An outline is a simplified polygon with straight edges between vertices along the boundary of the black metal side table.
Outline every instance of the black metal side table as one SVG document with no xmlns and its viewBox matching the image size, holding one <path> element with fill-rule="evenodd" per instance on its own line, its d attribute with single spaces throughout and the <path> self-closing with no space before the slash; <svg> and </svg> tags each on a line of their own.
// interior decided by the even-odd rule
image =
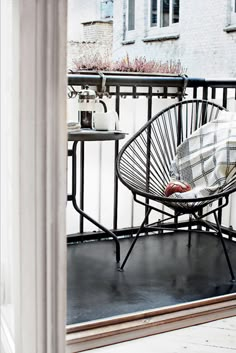
<svg viewBox="0 0 236 353">
<path fill-rule="evenodd" d="M 120 244 L 117 236 L 113 232 L 109 230 L 97 221 L 88 215 L 83 209 L 83 207 L 79 207 L 77 203 L 76 196 L 77 189 L 76 187 L 77 165 L 76 157 L 77 147 L 79 141 L 81 145 L 82 156 L 84 155 L 84 142 L 91 141 L 114 141 L 126 138 L 125 137 L 125 133 L 119 132 L 102 131 L 86 130 L 81 130 L 78 132 L 68 132 L 68 142 L 73 142 L 71 150 L 68 147 L 68 156 L 72 157 L 72 193 L 67 195 L 67 200 L 72 202 L 74 208 L 81 216 L 85 218 L 107 234 L 110 237 L 114 239 L 116 247 L 116 258 L 117 264 L 120 260 Z M 84 179 L 80 180 L 80 187 L 81 193 L 83 193 L 83 187 Z M 81 161 L 82 166 L 81 167 L 84 171 L 84 159 L 82 158 Z M 83 200 L 83 194 L 82 197 Z"/>
</svg>

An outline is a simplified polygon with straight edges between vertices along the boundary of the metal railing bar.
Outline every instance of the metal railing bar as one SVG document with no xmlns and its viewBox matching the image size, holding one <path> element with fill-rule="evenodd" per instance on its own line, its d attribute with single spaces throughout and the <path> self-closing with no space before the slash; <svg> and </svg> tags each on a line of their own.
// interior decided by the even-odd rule
<svg viewBox="0 0 236 353">
<path fill-rule="evenodd" d="M 227 101 L 228 91 L 226 87 L 223 88 L 222 104 L 223 107 L 227 108 Z M 220 225 L 222 222 L 222 209 L 219 209 L 217 213 L 218 214 L 218 218 Z M 219 208 L 222 204 L 222 199 L 220 199 L 218 203 Z"/>
<path fill-rule="evenodd" d="M 183 87 L 183 77 L 179 76 L 163 76 L 139 75 L 121 75 L 107 74 L 106 77 L 106 85 L 109 86 L 119 85 L 126 86 L 146 86 L 153 85 L 151 86 L 176 87 Z M 196 78 L 188 77 L 188 87 L 204 87 L 225 88 L 236 88 L 236 79 L 212 79 Z M 74 86 L 78 85 L 87 84 L 99 85 L 101 81 L 100 76 L 95 74 L 68 74 L 68 85 L 72 85 Z"/>
<path fill-rule="evenodd" d="M 84 169 L 85 161 L 84 154 L 85 156 L 84 142 L 80 142 L 80 209 L 84 210 Z M 80 233 L 83 233 L 84 229 L 84 220 L 83 216 L 80 215 Z"/>
<path fill-rule="evenodd" d="M 164 97 L 162 98 L 172 97 L 174 98 L 178 96 L 182 96 L 180 95 L 182 94 L 176 91 L 177 92 L 167 93 L 153 93 L 152 96 L 157 97 Z M 131 92 L 127 92 L 121 91 L 120 94 L 121 98 L 125 98 L 121 96 L 133 96 L 133 93 Z M 146 96 L 147 98 L 148 94 L 147 92 L 136 92 L 136 96 L 135 98 L 143 96 Z M 112 96 L 116 96 L 116 94 L 117 93 L 113 92 L 108 93 Z"/>
<path fill-rule="evenodd" d="M 101 239 L 107 239 L 105 232 L 101 231 L 95 232 L 89 232 L 69 234 L 67 236 L 67 243 L 73 243 Z M 111 231 L 118 237 L 125 237 L 129 236 L 131 237 L 136 234 L 140 227 L 127 227 L 119 229 Z M 234 237 L 236 237 L 236 230 L 223 226 L 221 226 L 222 233 L 229 237 L 229 241 L 234 241 L 236 240 L 230 240 Z M 182 231 L 189 232 L 187 228 L 189 224 L 189 221 L 180 221 L 178 224 L 179 231 L 184 232 Z M 172 223 L 166 223 L 162 228 L 168 229 L 172 234 L 172 230 L 174 227 L 174 231 L 177 231 L 176 224 Z M 193 221 L 193 225 L 192 232 L 198 231 L 198 225 L 202 221 Z M 148 230 L 155 233 L 156 236 L 156 227 L 152 227 Z M 204 233 L 207 228 L 206 226 L 203 226 L 202 232 Z M 214 232 L 211 232 L 212 236 L 216 236 Z M 209 225 L 210 224 L 214 225 L 215 224 L 209 221 Z"/>
<path fill-rule="evenodd" d="M 150 173 L 150 150 L 151 146 L 150 142 L 151 136 L 151 129 L 149 129 L 147 133 L 147 157 L 148 155 L 147 162 L 147 166 L 146 175 L 148 176 Z M 152 117 L 152 87 L 150 86 L 148 90 L 148 96 L 147 115 L 147 120 L 149 121 Z M 147 214 L 148 210 L 148 206 L 145 206 L 145 214 Z M 149 200 L 147 197 L 145 201 L 146 201 L 147 205 L 149 204 Z M 146 186 L 148 190 L 149 188 L 149 182 L 147 182 Z M 148 216 L 146 222 L 148 225 L 149 219 L 149 217 Z M 149 178 L 146 179 L 149 180 Z"/>
<path fill-rule="evenodd" d="M 219 88 L 225 88 L 223 87 L 230 88 L 235 88 L 236 86 L 236 79 L 205 79 L 205 85 L 210 87 Z M 191 82 L 191 79 L 190 80 Z"/>
<path fill-rule="evenodd" d="M 227 100 L 228 92 L 227 88 L 223 88 L 223 99 L 222 103 L 223 107 L 227 108 Z"/>
<path fill-rule="evenodd" d="M 211 98 L 214 99 L 216 98 L 216 88 L 214 87 L 213 86 L 212 91 Z"/>
<path fill-rule="evenodd" d="M 115 85 L 130 86 L 136 85 L 141 86 L 146 86 L 153 85 L 151 86 L 178 87 L 182 87 L 184 78 L 180 76 L 176 77 L 166 76 L 168 77 L 156 76 L 139 76 L 141 75 L 134 76 L 130 75 L 124 76 L 106 75 L 106 85 L 109 86 Z M 68 85 L 72 85 L 74 86 L 84 84 L 95 85 L 99 85 L 101 81 L 100 76 L 93 74 L 68 74 Z M 197 78 L 199 79 L 191 78 L 188 81 L 188 86 L 192 87 L 197 86 L 203 86 L 205 82 L 205 79 Z"/>
<path fill-rule="evenodd" d="M 193 98 L 196 99 L 197 97 L 197 89 L 199 88 L 195 87 L 193 89 Z"/>
<path fill-rule="evenodd" d="M 208 86 L 204 86 L 203 89 L 203 99 L 207 100 L 208 98 Z"/>
<path fill-rule="evenodd" d="M 118 155 L 119 151 L 119 141 L 115 141 L 114 160 L 114 190 L 113 213 L 113 229 L 117 229 L 118 221 L 118 178 L 116 172 L 116 159 Z M 115 109 L 119 117 L 120 115 L 120 88 L 119 84 L 116 88 L 116 94 Z"/>
</svg>

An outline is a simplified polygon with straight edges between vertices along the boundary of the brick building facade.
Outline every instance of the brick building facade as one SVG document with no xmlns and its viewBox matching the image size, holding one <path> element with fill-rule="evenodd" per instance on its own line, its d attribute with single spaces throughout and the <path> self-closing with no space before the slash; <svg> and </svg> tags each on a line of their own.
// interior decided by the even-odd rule
<svg viewBox="0 0 236 353">
<path fill-rule="evenodd" d="M 183 66 L 187 68 L 187 72 L 189 76 L 203 77 L 236 77 L 236 2 L 233 0 L 170 0 L 166 1 L 158 0 L 114 0 L 113 39 L 113 55 L 116 59 L 127 54 L 131 57 L 140 56 L 144 56 L 149 59 L 156 59 L 165 62 L 168 60 L 180 60 Z M 174 7 L 179 8 L 178 18 L 173 19 Z M 169 16 L 169 23 L 163 23 L 167 20 L 163 16 Z M 163 18 L 162 24 L 160 18 Z"/>
</svg>

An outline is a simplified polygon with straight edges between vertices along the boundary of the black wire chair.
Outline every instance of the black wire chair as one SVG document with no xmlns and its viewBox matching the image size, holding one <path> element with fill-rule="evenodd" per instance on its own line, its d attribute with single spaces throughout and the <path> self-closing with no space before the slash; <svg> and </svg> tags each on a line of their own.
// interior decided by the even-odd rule
<svg viewBox="0 0 236 353">
<path fill-rule="evenodd" d="M 123 184 L 133 193 L 134 200 L 146 207 L 146 213 L 143 221 L 119 270 L 123 270 L 128 259 L 140 234 L 145 231 L 152 229 L 163 231 L 163 229 L 178 229 L 178 217 L 185 214 L 190 214 L 188 225 L 190 230 L 192 221 L 213 231 L 219 235 L 231 276 L 232 280 L 235 281 L 235 277 L 224 240 L 218 215 L 221 209 L 227 205 L 229 201 L 229 195 L 236 190 L 236 175 L 217 193 L 210 196 L 192 199 L 183 199 L 165 196 L 164 190 L 170 179 L 170 171 L 171 163 L 176 154 L 177 146 L 192 134 L 196 130 L 206 123 L 212 121 L 218 117 L 220 111 L 226 109 L 210 101 L 193 99 L 180 102 L 173 105 L 161 111 L 145 124 L 122 148 L 117 158 L 116 168 L 118 177 Z M 155 210 L 166 216 L 163 220 L 147 225 L 148 218 L 152 210 Z M 215 224 L 207 221 L 203 218 L 213 213 L 215 220 Z M 216 207 L 210 208 L 205 207 L 215 202 L 213 201 L 218 201 Z M 165 223 L 166 221 L 174 219 L 172 226 Z M 189 247 L 191 242 L 191 231 L 189 231 Z M 163 206 L 158 208 L 158 203 Z"/>
</svg>

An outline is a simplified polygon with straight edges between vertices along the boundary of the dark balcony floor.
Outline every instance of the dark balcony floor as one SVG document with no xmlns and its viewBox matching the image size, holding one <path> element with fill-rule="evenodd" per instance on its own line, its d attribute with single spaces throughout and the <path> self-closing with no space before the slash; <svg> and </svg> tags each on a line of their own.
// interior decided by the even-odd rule
<svg viewBox="0 0 236 353">
<path fill-rule="evenodd" d="M 187 243 L 187 234 L 183 232 L 173 235 L 163 235 L 143 237 L 139 239 L 133 252 L 123 272 L 118 272 L 115 261 L 113 241 L 97 241 L 72 245 L 68 245 L 68 267 L 67 324 L 72 324 L 119 315 L 192 301 L 221 295 L 236 292 L 236 284 L 230 283 L 230 276 L 220 241 L 212 235 L 194 233 L 192 239 L 192 247 L 188 250 Z M 227 241 L 227 245 L 233 266 L 236 273 L 236 243 Z M 131 241 L 127 239 L 121 239 L 121 254 L 123 258 Z"/>
</svg>

